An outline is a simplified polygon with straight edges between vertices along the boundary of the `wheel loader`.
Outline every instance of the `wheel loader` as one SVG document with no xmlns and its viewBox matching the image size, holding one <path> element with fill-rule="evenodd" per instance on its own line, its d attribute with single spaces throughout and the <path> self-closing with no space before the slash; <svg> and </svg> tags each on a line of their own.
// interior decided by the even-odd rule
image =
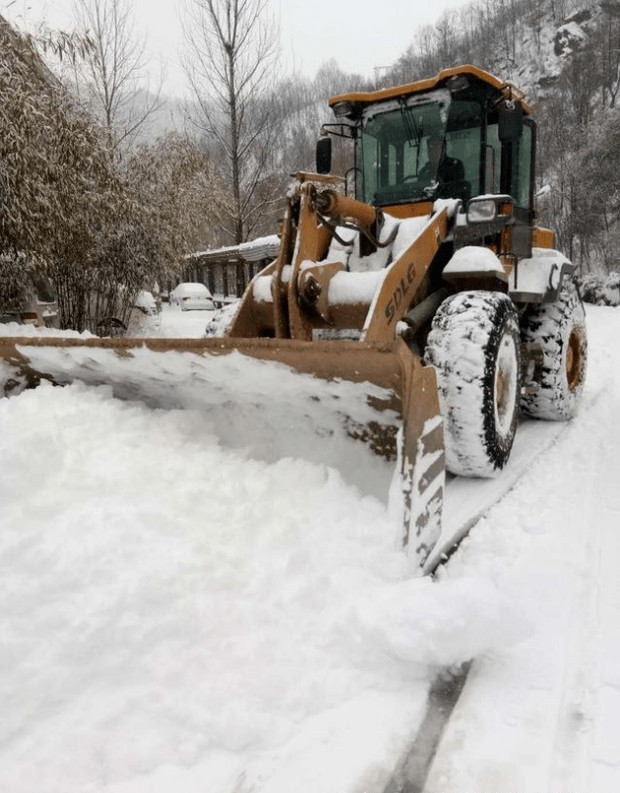
<svg viewBox="0 0 620 793">
<path fill-rule="evenodd" d="M 399 523 L 402 543 L 415 569 L 422 569 L 440 534 L 445 475 L 492 476 L 507 464 L 520 412 L 542 419 L 565 420 L 572 416 L 584 385 L 587 344 L 583 306 L 572 284 L 573 265 L 554 246 L 554 232 L 537 226 L 534 201 L 536 126 L 526 97 L 515 87 L 472 65 L 442 70 L 437 76 L 392 88 L 339 95 L 328 100 L 335 119 L 321 129 L 315 173 L 297 172 L 287 194 L 277 258 L 252 279 L 225 338 L 184 339 L 2 338 L 0 344 L 5 370 L 5 391 L 36 384 L 42 377 L 60 384 L 75 378 L 111 384 L 121 397 L 141 396 L 164 405 L 170 379 L 211 390 L 217 400 L 217 377 L 207 385 L 197 370 L 236 354 L 275 364 L 267 390 L 278 393 L 282 367 L 335 384 L 355 384 L 355 396 L 333 396 L 349 436 L 395 464 L 389 502 Z M 354 160 L 345 176 L 331 173 L 331 140 L 335 136 L 351 139 Z M 193 362 L 184 376 L 163 353 L 175 352 Z M 369 412 L 358 411 L 353 398 L 363 401 Z"/>
</svg>

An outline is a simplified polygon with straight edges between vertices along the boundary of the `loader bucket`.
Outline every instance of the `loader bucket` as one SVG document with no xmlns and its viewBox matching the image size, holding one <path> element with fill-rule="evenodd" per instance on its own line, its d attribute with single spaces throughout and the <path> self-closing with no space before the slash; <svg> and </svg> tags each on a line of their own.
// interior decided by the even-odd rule
<svg viewBox="0 0 620 793">
<path fill-rule="evenodd" d="M 391 342 L 321 341 L 257 338 L 154 339 L 58 337 L 0 337 L 0 381 L 6 396 L 46 381 L 60 386 L 77 380 L 93 385 L 107 385 L 119 399 L 137 399 L 153 407 L 203 410 L 212 422 L 213 430 L 224 444 L 245 449 L 249 455 L 272 461 L 291 455 L 338 468 L 344 479 L 387 502 L 399 522 L 402 542 L 416 570 L 423 565 L 439 536 L 444 478 L 443 437 L 434 369 L 424 366 L 401 338 Z"/>
</svg>

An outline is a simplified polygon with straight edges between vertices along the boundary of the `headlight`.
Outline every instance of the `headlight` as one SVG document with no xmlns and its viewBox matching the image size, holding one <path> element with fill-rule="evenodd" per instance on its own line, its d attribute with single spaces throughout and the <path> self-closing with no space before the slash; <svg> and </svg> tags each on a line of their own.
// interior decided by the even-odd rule
<svg viewBox="0 0 620 793">
<path fill-rule="evenodd" d="M 467 212 L 467 218 L 469 223 L 475 223 L 491 221 L 495 219 L 497 212 L 496 202 L 492 199 L 484 199 L 477 201 L 472 201 L 469 206 Z"/>
</svg>

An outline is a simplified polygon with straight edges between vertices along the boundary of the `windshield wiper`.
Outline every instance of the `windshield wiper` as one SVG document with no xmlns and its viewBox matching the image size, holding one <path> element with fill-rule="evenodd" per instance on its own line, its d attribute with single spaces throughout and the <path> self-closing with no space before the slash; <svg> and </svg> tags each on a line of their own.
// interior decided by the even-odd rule
<svg viewBox="0 0 620 793">
<path fill-rule="evenodd" d="M 415 141 L 415 146 L 419 148 L 423 133 L 423 128 L 419 127 L 416 122 L 414 113 L 412 108 L 406 105 L 405 101 L 401 99 L 400 106 L 401 115 L 405 127 L 408 143 Z"/>
</svg>

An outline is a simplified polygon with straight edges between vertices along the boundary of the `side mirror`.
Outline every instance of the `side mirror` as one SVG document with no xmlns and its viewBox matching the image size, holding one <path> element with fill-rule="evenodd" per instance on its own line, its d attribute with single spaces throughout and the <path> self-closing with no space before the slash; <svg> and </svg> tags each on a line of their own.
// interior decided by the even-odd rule
<svg viewBox="0 0 620 793">
<path fill-rule="evenodd" d="M 317 141 L 316 150 L 316 172 L 319 174 L 328 174 L 331 170 L 332 148 L 332 142 L 330 137 L 324 136 Z"/>
<path fill-rule="evenodd" d="M 518 140 L 522 134 L 523 124 L 523 109 L 520 102 L 507 100 L 502 103 L 499 107 L 498 126 L 498 135 L 501 142 L 509 142 Z"/>
</svg>

